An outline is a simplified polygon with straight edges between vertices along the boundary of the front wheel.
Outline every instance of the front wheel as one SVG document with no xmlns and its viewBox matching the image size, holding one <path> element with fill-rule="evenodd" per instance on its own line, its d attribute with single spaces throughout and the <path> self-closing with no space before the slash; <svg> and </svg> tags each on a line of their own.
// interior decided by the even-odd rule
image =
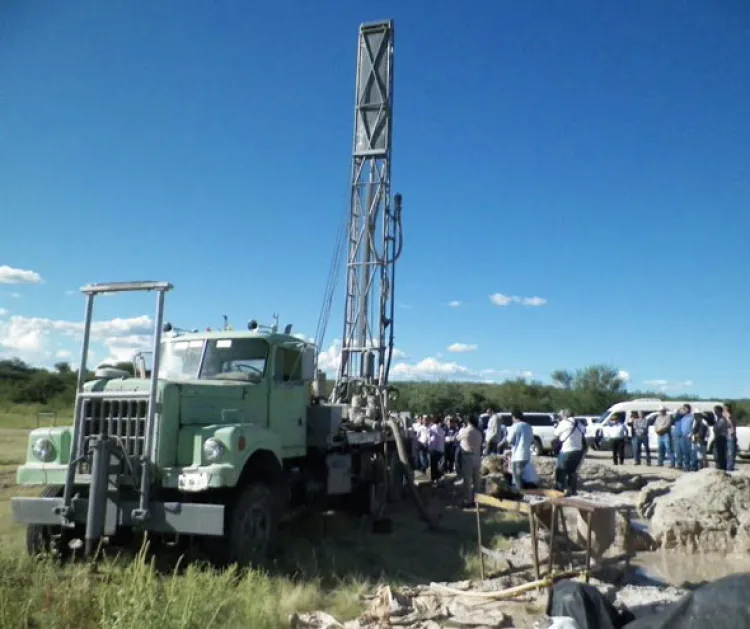
<svg viewBox="0 0 750 629">
<path fill-rule="evenodd" d="M 227 535 L 227 564 L 235 563 L 241 567 L 259 567 L 266 563 L 275 549 L 278 534 L 279 520 L 279 512 L 270 487 L 263 483 L 250 483 L 240 490 L 230 510 Z"/>
<path fill-rule="evenodd" d="M 75 529 L 68 529 L 61 526 L 54 526 L 38 524 L 28 524 L 26 531 L 26 545 L 29 556 L 34 557 L 51 554 L 57 558 L 64 561 L 70 560 L 74 554 L 72 544 L 76 538 Z M 63 488 L 56 486 L 44 487 L 42 498 L 57 498 L 63 496 Z"/>
<path fill-rule="evenodd" d="M 535 456 L 543 456 L 544 452 L 541 440 L 535 437 L 532 446 L 532 451 Z"/>
</svg>

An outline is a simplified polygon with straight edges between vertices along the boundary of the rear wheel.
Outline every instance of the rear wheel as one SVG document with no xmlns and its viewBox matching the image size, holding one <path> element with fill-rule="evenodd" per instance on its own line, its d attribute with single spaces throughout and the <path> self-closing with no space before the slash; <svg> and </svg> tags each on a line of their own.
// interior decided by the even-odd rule
<svg viewBox="0 0 750 629">
<path fill-rule="evenodd" d="M 532 446 L 532 450 L 535 456 L 543 456 L 544 452 L 541 440 L 537 437 L 535 437 Z"/>
<path fill-rule="evenodd" d="M 27 553 L 32 557 L 51 554 L 63 561 L 71 559 L 74 554 L 73 542 L 77 539 L 76 529 L 70 529 L 59 526 L 53 526 L 37 524 L 27 525 L 26 536 Z M 63 496 L 63 487 L 50 486 L 43 489 L 42 498 L 56 498 Z"/>
<path fill-rule="evenodd" d="M 278 535 L 279 517 L 278 501 L 274 497 L 270 487 L 264 483 L 252 482 L 240 490 L 230 510 L 228 521 L 226 563 L 235 563 L 242 567 L 259 567 L 265 564 L 274 551 Z"/>
</svg>

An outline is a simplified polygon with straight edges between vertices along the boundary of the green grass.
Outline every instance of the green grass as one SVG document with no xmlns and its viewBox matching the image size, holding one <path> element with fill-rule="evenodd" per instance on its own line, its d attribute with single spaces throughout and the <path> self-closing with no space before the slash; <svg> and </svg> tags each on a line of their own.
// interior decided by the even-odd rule
<svg viewBox="0 0 750 629">
<path fill-rule="evenodd" d="M 281 553 L 269 573 L 253 572 L 241 575 L 231 571 L 220 573 L 195 563 L 175 572 L 173 563 L 165 572 L 163 560 L 158 567 L 142 553 L 132 560 L 107 560 L 94 572 L 83 562 L 61 568 L 48 561 L 33 561 L 24 555 L 23 529 L 12 523 L 8 501 L 11 496 L 37 494 L 39 489 L 15 487 L 15 468 L 24 459 L 28 429 L 37 425 L 34 413 L 0 413 L 0 629 L 27 627 L 46 629 L 110 627 L 120 629 L 236 627 L 271 628 L 288 627 L 290 613 L 323 609 L 343 621 L 357 616 L 362 610 L 362 596 L 384 580 L 393 585 L 471 578 L 478 576 L 475 514 L 451 507 L 453 497 L 441 496 L 441 532 L 429 532 L 409 502 L 392 508 L 393 532 L 384 536 L 371 533 L 360 520 L 341 513 L 314 514 L 291 523 L 282 532 Z M 505 537 L 527 529 L 526 518 L 493 513 L 483 516 L 484 542 L 501 548 Z"/>
</svg>

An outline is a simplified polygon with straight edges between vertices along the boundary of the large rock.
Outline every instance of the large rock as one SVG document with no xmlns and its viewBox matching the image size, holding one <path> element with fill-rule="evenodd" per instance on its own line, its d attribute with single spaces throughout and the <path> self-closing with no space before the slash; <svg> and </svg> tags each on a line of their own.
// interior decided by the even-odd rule
<svg viewBox="0 0 750 629">
<path fill-rule="evenodd" d="M 673 481 L 656 481 L 648 484 L 641 490 L 636 507 L 641 516 L 648 519 L 652 517 L 654 512 L 656 499 L 669 493 L 673 485 Z"/>
<path fill-rule="evenodd" d="M 653 498 L 651 502 L 653 506 L 646 510 L 651 513 L 650 527 L 652 536 L 666 548 L 677 548 L 690 551 L 750 552 L 750 477 L 742 474 L 729 474 L 715 469 L 704 469 L 700 471 L 685 474 L 678 479 L 667 493 Z"/>
</svg>

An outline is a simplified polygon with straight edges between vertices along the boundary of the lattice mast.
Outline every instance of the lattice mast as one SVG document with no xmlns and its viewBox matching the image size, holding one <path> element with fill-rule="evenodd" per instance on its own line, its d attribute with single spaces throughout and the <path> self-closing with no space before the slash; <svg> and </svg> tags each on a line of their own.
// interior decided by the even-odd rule
<svg viewBox="0 0 750 629">
<path fill-rule="evenodd" d="M 349 384 L 355 381 L 380 387 L 387 385 L 393 345 L 393 298 L 395 262 L 401 251 L 401 196 L 397 194 L 391 203 L 391 161 L 393 109 L 393 69 L 394 29 L 393 20 L 361 25 L 359 33 L 351 191 L 351 209 L 348 226 L 348 254 L 345 311 L 341 361 L 333 394 L 334 401 L 345 402 L 353 393 Z"/>
</svg>

